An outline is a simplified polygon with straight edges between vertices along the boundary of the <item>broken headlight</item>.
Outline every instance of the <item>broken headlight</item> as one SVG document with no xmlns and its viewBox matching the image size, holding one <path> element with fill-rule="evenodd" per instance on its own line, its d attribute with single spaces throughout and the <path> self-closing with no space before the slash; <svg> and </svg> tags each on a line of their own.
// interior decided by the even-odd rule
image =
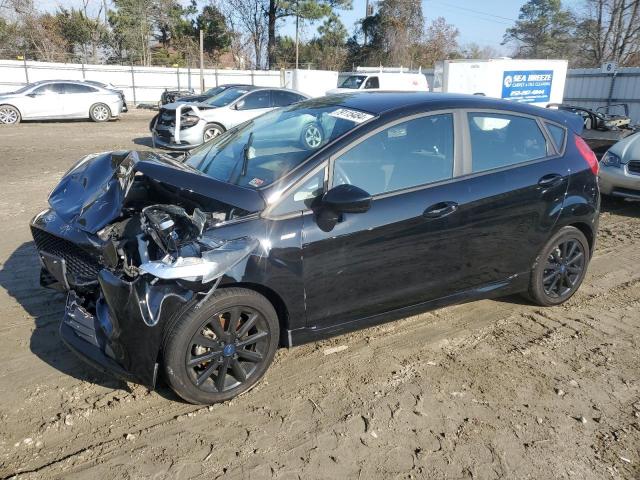
<svg viewBox="0 0 640 480">
<path fill-rule="evenodd" d="M 208 283 L 218 278 L 246 257 L 258 247 L 259 243 L 255 238 L 245 237 L 221 243 L 217 243 L 211 240 L 200 243 L 202 249 L 199 257 L 185 257 L 179 256 L 175 258 L 167 254 L 162 260 L 147 262 L 140 265 L 139 270 L 143 272 L 165 280 L 174 280 L 179 279 L 194 282 Z"/>
</svg>

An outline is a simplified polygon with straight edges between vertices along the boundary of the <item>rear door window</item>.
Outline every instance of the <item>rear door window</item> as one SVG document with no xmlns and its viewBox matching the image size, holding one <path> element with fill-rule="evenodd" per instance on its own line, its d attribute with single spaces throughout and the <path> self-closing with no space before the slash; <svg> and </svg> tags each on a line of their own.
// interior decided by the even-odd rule
<svg viewBox="0 0 640 480">
<path fill-rule="evenodd" d="M 468 118 L 472 156 L 472 169 L 474 173 L 517 164 L 546 157 L 548 153 L 546 140 L 535 119 L 528 117 L 513 115 L 490 113 L 469 113 Z"/>
<path fill-rule="evenodd" d="M 305 99 L 303 96 L 296 94 L 292 92 L 277 90 L 273 90 L 271 93 L 272 107 L 278 107 L 287 106 L 296 103 Z"/>
<path fill-rule="evenodd" d="M 69 83 L 65 83 L 64 86 L 65 93 L 69 94 L 86 93 L 91 93 L 97 91 L 95 88 L 84 85 L 75 84 Z"/>
<path fill-rule="evenodd" d="M 247 110 L 269 108 L 271 103 L 270 96 L 270 90 L 263 90 L 251 93 L 244 97 L 238 104 L 238 110 Z"/>
</svg>

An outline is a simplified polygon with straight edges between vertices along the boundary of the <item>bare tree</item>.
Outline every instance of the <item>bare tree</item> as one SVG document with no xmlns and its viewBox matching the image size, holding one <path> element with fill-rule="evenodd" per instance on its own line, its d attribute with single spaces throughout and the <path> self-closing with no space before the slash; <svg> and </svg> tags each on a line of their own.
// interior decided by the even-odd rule
<svg viewBox="0 0 640 480">
<path fill-rule="evenodd" d="M 268 26 L 266 20 L 263 0 L 227 0 L 225 3 L 225 13 L 231 25 L 233 30 L 238 31 L 232 26 L 237 26 L 247 33 L 253 52 L 255 69 L 264 67 L 264 61 L 268 36 Z M 232 39 L 232 49 L 234 48 Z M 236 43 L 236 47 L 241 46 Z"/>
<path fill-rule="evenodd" d="M 598 65 L 607 61 L 615 61 L 622 65 L 640 65 L 640 0 L 587 0 L 586 10 L 578 31 L 582 37 L 586 53 L 591 64 Z"/>
</svg>

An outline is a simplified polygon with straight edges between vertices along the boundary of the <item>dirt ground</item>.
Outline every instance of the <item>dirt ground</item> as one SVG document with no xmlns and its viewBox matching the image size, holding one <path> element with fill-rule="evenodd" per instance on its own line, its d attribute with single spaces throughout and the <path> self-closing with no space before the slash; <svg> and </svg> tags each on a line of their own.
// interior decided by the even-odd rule
<svg viewBox="0 0 640 480">
<path fill-rule="evenodd" d="M 314 344 L 280 351 L 262 383 L 248 394 L 226 404 L 205 408 L 182 403 L 164 386 L 154 392 L 101 375 L 84 364 L 65 348 L 56 334 L 63 311 L 63 296 L 38 287 L 38 261 L 28 228 L 29 219 L 46 206 L 47 195 L 63 173 L 86 153 L 118 149 L 149 148 L 147 125 L 153 113 L 134 110 L 115 123 L 35 123 L 0 129 L 0 225 L 0 422 L 0 478 L 266 478 L 439 478 L 462 479 L 524 478 L 629 479 L 640 477 L 640 202 L 608 202 L 604 204 L 597 249 L 582 289 L 563 307 L 541 309 L 514 298 L 451 307 Z M 328 355 L 332 347 L 347 347 Z"/>
</svg>

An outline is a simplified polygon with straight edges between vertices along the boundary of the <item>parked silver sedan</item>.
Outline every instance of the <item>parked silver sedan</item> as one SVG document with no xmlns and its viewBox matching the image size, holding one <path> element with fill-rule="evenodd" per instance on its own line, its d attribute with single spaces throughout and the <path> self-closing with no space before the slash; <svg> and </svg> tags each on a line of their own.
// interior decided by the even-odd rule
<svg viewBox="0 0 640 480">
<path fill-rule="evenodd" d="M 123 99 L 119 92 L 98 86 L 72 80 L 56 81 L 51 80 L 31 83 L 14 92 L 6 93 L 0 93 L 0 124 L 10 125 L 18 123 L 22 120 L 65 119 L 88 118 L 96 122 L 104 122 L 119 116 L 123 108 Z"/>
<path fill-rule="evenodd" d="M 600 162 L 599 180 L 601 194 L 629 198 L 640 199 L 640 133 L 636 133 L 616 143 L 605 153 Z"/>
</svg>

